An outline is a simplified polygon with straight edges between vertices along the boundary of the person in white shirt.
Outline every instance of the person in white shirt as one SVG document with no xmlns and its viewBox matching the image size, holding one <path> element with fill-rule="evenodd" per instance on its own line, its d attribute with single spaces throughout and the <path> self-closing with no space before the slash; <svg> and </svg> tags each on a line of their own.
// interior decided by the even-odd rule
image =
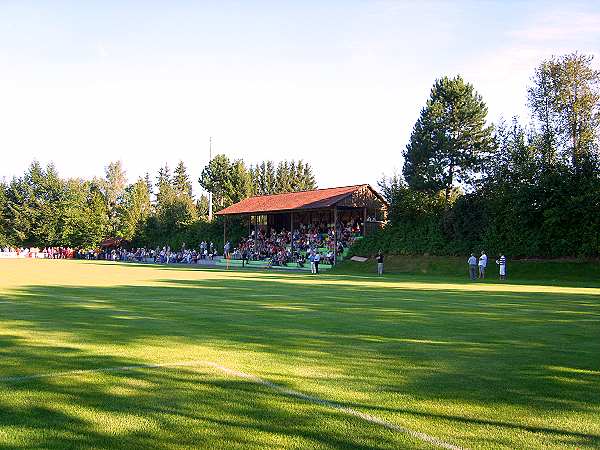
<svg viewBox="0 0 600 450">
<path fill-rule="evenodd" d="M 473 252 L 469 258 L 468 259 L 469 271 L 470 279 L 474 281 L 477 277 L 477 259 L 474 255 Z"/>
<path fill-rule="evenodd" d="M 319 267 L 320 257 L 320 253 L 317 251 L 314 256 L 314 262 L 315 274 L 319 274 Z"/>
<path fill-rule="evenodd" d="M 500 279 L 502 280 L 506 280 L 506 259 L 505 255 L 501 255 L 499 259 L 495 261 L 497 262 L 495 263 L 499 265 L 499 271 Z"/>
<path fill-rule="evenodd" d="M 314 253 L 311 249 L 309 252 L 309 258 L 311 269 L 311 273 L 314 274 L 315 272 L 314 255 Z"/>
<path fill-rule="evenodd" d="M 478 261 L 479 273 L 479 278 L 484 280 L 485 276 L 485 271 L 487 266 L 487 262 L 488 258 L 484 251 L 482 251 Z"/>
</svg>

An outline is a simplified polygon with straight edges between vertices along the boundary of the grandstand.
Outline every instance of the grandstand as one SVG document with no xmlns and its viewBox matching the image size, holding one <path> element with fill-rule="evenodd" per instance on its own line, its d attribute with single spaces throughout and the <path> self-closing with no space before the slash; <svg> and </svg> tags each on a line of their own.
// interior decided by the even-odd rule
<svg viewBox="0 0 600 450">
<path fill-rule="evenodd" d="M 308 265 L 302 267 L 302 262 L 310 251 L 317 251 L 324 256 L 330 255 L 321 267 L 326 269 L 337 263 L 347 254 L 349 245 L 354 241 L 382 227 L 386 219 L 388 205 L 384 198 L 368 184 L 357 185 L 253 197 L 245 199 L 218 212 L 219 216 L 245 216 L 249 218 L 248 239 L 239 246 L 244 250 L 238 250 L 238 254 L 228 260 L 220 260 L 219 265 L 242 265 L 240 254 L 244 251 L 251 251 L 253 255 L 249 262 L 250 266 L 266 267 L 272 265 L 274 253 L 282 255 L 282 264 L 276 264 L 282 268 L 304 269 L 309 270 Z M 226 240 L 224 227 L 224 241 Z"/>
</svg>

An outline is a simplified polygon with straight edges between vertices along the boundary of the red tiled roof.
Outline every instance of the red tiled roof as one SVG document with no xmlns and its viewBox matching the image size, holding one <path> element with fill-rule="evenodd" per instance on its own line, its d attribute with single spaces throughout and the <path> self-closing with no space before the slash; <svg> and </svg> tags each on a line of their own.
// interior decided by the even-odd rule
<svg viewBox="0 0 600 450">
<path fill-rule="evenodd" d="M 361 188 L 369 185 L 355 185 L 353 186 L 330 188 L 307 191 L 253 197 L 245 199 L 216 213 L 218 215 L 261 213 L 302 209 L 315 209 L 332 207 L 341 200 Z"/>
</svg>

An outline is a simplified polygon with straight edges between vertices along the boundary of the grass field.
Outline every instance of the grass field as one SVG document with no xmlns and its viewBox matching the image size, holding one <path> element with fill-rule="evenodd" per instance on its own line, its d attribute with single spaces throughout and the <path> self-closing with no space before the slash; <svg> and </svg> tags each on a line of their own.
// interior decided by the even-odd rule
<svg viewBox="0 0 600 450">
<path fill-rule="evenodd" d="M 495 281 L 470 284 L 459 279 L 403 275 L 380 278 L 334 273 L 315 277 L 305 274 L 165 267 L 70 261 L 1 260 L 0 265 L 0 448 L 437 448 L 434 444 L 406 433 L 369 422 L 330 405 L 288 395 L 261 380 L 313 396 L 464 448 L 600 448 L 600 284 L 591 282 L 502 284 Z M 157 367 L 130 367 L 145 364 L 175 364 Z M 73 370 L 112 369 L 77 373 Z"/>
</svg>

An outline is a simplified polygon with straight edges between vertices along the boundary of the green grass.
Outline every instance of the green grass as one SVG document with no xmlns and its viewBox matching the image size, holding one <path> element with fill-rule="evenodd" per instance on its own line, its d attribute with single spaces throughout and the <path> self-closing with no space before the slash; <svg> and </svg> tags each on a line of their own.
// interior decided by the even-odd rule
<svg viewBox="0 0 600 450">
<path fill-rule="evenodd" d="M 330 273 L 316 277 L 306 274 L 165 267 L 70 261 L 0 261 L 0 378 L 141 364 L 207 360 L 357 410 L 466 448 L 600 448 L 600 285 L 592 282 L 507 282 L 468 283 L 458 278 L 439 278 L 421 275 L 393 275 L 378 279 L 358 274 Z M 193 366 L 75 374 L 18 381 L 0 381 L 0 448 L 434 448 L 429 444 L 320 405 L 287 396 L 246 379 L 201 364 Z"/>
<path fill-rule="evenodd" d="M 587 283 L 595 281 L 600 287 L 600 260 L 580 261 L 548 260 L 509 260 L 507 267 L 510 282 L 556 282 L 560 284 L 567 282 L 575 281 Z M 467 257 L 390 255 L 385 257 L 385 268 L 387 273 L 419 275 L 438 277 L 450 277 L 464 280 L 468 277 Z M 364 263 L 349 261 L 345 261 L 335 270 L 341 273 L 364 274 L 372 274 L 376 272 L 374 258 Z M 498 267 L 495 263 L 495 258 L 489 255 L 488 268 L 488 279 L 494 280 L 498 278 Z"/>
</svg>

